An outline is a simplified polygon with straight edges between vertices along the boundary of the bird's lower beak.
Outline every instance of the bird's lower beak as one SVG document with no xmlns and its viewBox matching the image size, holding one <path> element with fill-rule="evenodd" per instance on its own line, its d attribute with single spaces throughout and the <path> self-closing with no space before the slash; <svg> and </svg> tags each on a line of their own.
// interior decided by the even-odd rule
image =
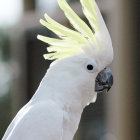
<svg viewBox="0 0 140 140">
<path fill-rule="evenodd" d="M 100 92 L 107 91 L 108 92 L 112 86 L 113 84 L 113 79 L 112 70 L 111 72 L 110 68 L 106 67 L 108 68 L 106 68 L 97 75 L 95 83 L 95 91 L 99 93 Z"/>
</svg>

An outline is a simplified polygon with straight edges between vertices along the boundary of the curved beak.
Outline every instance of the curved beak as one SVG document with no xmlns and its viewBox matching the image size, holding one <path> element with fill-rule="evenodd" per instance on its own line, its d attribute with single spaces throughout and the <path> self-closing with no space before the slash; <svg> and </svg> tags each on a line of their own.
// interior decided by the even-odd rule
<svg viewBox="0 0 140 140">
<path fill-rule="evenodd" d="M 106 68 L 97 75 L 95 83 L 95 91 L 99 93 L 100 92 L 107 91 L 108 92 L 112 86 L 113 84 L 113 77 L 111 69 L 107 67 L 108 68 Z"/>
</svg>

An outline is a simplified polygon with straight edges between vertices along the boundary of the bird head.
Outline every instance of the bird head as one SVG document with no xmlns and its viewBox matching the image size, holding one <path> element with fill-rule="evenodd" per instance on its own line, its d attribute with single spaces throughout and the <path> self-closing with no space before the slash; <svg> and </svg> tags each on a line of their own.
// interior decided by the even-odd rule
<svg viewBox="0 0 140 140">
<path fill-rule="evenodd" d="M 52 77 L 57 78 L 59 83 L 63 82 L 63 86 L 68 85 L 74 86 L 68 88 L 73 88 L 81 90 L 81 93 L 84 94 L 84 92 L 89 93 L 89 97 L 85 94 L 84 96 L 92 98 L 91 93 L 101 92 L 106 90 L 108 92 L 113 84 L 113 78 L 112 73 L 108 66 L 110 65 L 113 59 L 113 53 L 112 42 L 107 28 L 95 0 L 80 0 L 81 4 L 83 8 L 83 12 L 90 24 L 91 28 L 74 12 L 65 0 L 57 0 L 60 7 L 63 11 L 65 15 L 74 28 L 75 30 L 70 29 L 62 25 L 54 20 L 45 13 L 45 17 L 46 21 L 41 19 L 40 21 L 42 25 L 46 27 L 53 32 L 59 37 L 57 38 L 52 38 L 40 35 L 38 35 L 38 39 L 50 45 L 47 49 L 49 53 L 44 55 L 45 59 L 51 60 L 55 60 L 51 65 L 49 71 L 48 71 Z"/>
</svg>

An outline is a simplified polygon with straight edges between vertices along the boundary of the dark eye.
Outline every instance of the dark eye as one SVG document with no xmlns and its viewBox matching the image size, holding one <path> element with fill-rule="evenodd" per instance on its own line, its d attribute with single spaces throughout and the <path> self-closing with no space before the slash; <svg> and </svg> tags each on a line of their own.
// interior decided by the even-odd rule
<svg viewBox="0 0 140 140">
<path fill-rule="evenodd" d="M 93 59 L 92 61 L 88 61 L 85 65 L 85 69 L 90 73 L 93 73 L 97 71 L 97 64 Z"/>
<path fill-rule="evenodd" d="M 88 63 L 87 68 L 90 72 L 91 71 L 94 69 L 93 65 L 89 64 Z"/>
</svg>

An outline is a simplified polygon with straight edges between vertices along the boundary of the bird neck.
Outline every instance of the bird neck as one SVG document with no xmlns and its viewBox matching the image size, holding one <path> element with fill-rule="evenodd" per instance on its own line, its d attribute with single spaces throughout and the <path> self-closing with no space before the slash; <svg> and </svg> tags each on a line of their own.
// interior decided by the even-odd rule
<svg viewBox="0 0 140 140">
<path fill-rule="evenodd" d="M 73 111 L 84 110 L 82 109 L 86 106 L 87 102 L 86 99 L 83 99 L 81 94 L 80 89 L 78 89 L 75 87 L 71 87 L 70 85 L 68 86 L 65 85 L 64 87 L 60 84 L 61 82 L 56 83 L 52 86 L 48 86 L 50 85 L 49 81 L 47 84 L 41 83 L 39 87 L 36 92 L 32 98 L 32 100 L 36 100 L 38 101 L 40 100 L 45 101 L 52 100 L 59 105 L 61 105 L 63 107 L 68 109 L 69 107 L 69 110 L 75 110 Z"/>
<path fill-rule="evenodd" d="M 67 79 L 63 80 L 61 75 L 57 75 L 54 79 L 51 75 L 46 75 L 48 76 L 45 76 L 40 84 L 40 85 L 32 99 L 37 100 L 52 100 L 59 104 L 60 105 L 65 106 L 71 110 L 72 110 L 76 111 L 81 110 L 81 113 L 82 112 L 86 105 L 92 100 L 94 96 L 93 92 L 87 90 L 87 89 L 88 88 L 81 84 L 76 81 L 72 80 L 68 80 L 65 75 L 65 78 Z"/>
</svg>

